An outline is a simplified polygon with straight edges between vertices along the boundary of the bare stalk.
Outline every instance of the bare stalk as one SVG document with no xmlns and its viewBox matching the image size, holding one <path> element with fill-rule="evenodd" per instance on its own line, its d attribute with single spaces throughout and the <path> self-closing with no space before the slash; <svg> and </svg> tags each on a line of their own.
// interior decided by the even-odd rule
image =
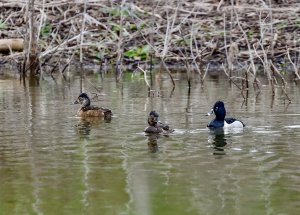
<svg viewBox="0 0 300 215">
<path fill-rule="evenodd" d="M 119 27 L 120 25 L 119 37 L 117 45 L 117 51 L 116 68 L 116 76 L 117 80 L 119 80 L 122 74 L 122 70 L 121 68 L 122 64 L 123 52 L 123 45 L 124 41 L 123 36 L 123 26 L 124 18 L 123 13 L 124 13 L 123 9 L 126 2 L 126 0 L 122 0 L 122 2 L 120 8 L 120 20 Z"/>
<path fill-rule="evenodd" d="M 187 56 L 187 52 L 185 47 L 184 49 L 185 53 L 184 54 L 180 48 L 179 50 L 183 57 L 185 66 L 186 66 L 187 75 L 188 83 L 188 87 L 191 88 L 191 76 L 190 78 L 191 74 L 191 67 L 186 57 Z"/>
<path fill-rule="evenodd" d="M 231 82 L 232 80 L 232 82 L 240 91 L 244 90 L 233 80 L 234 78 L 235 77 L 230 77 L 227 71 L 225 66 L 224 65 L 223 63 L 222 66 L 222 67 L 225 74 L 228 78 Z M 245 78 L 241 78 L 239 79 L 243 79 Z"/>
<path fill-rule="evenodd" d="M 37 35 L 38 40 L 39 40 L 41 32 L 42 27 L 45 19 L 46 19 L 45 6 L 45 0 L 43 0 L 42 7 L 42 9 L 40 11 L 40 22 Z"/>
<path fill-rule="evenodd" d="M 138 65 L 138 69 L 144 73 L 144 80 L 146 84 L 148 87 L 148 94 L 151 90 L 151 87 L 147 79 L 147 72 Z"/>
<path fill-rule="evenodd" d="M 274 65 L 271 60 L 270 63 L 272 70 L 278 74 L 281 79 L 282 83 L 282 89 L 285 95 L 289 102 L 290 104 L 291 102 L 291 100 L 287 93 L 286 88 L 287 88 L 287 84 L 284 78 L 278 70 Z"/>
<path fill-rule="evenodd" d="M 174 13 L 173 18 L 171 23 L 169 16 L 167 19 L 167 27 L 165 35 L 165 38 L 163 46 L 164 47 L 161 55 L 161 59 L 164 67 L 167 71 L 170 77 L 173 84 L 173 87 L 175 87 L 175 83 L 171 73 L 169 69 L 168 69 L 166 64 L 165 63 L 164 59 L 168 51 L 169 44 L 174 26 L 177 16 L 178 9 L 181 1 L 177 1 L 177 6 Z M 167 14 L 168 16 L 168 12 L 167 10 Z"/>
<path fill-rule="evenodd" d="M 250 64 L 254 75 L 256 76 L 256 70 L 253 58 L 253 54 L 252 53 L 250 44 L 248 39 L 247 36 L 246 32 L 244 31 L 241 25 L 239 20 L 239 16 L 236 10 L 234 8 L 235 16 L 236 14 L 237 23 L 240 29 L 243 34 L 244 38 L 245 38 L 249 53 L 250 59 Z"/>
<path fill-rule="evenodd" d="M 45 50 L 41 55 L 41 57 L 43 57 L 49 54 L 54 53 L 58 51 L 62 51 L 71 50 L 69 49 L 74 50 L 78 50 L 78 49 L 80 45 L 76 45 L 72 47 L 65 47 L 67 44 L 75 40 L 80 39 L 80 35 L 81 34 L 77 35 L 67 40 L 66 40 L 60 44 L 55 47 L 54 48 Z M 88 33 L 89 32 L 84 32 L 82 33 L 83 35 Z"/>
<path fill-rule="evenodd" d="M 288 47 L 287 52 L 287 54 L 288 58 L 292 65 L 294 69 L 295 76 L 296 76 L 299 81 L 300 79 L 300 75 L 299 77 L 297 66 L 296 65 L 292 60 L 290 56 L 289 51 L 290 50 Z"/>
<path fill-rule="evenodd" d="M 177 1 L 177 6 L 174 13 L 173 17 L 172 22 L 170 20 L 168 16 L 167 21 L 167 27 L 165 35 L 164 46 L 162 53 L 162 57 L 163 59 L 166 55 L 168 51 L 169 44 L 174 26 L 177 16 L 179 6 L 181 1 Z M 168 10 L 167 13 L 168 15 Z"/>
<path fill-rule="evenodd" d="M 84 10 L 82 16 L 82 27 L 80 33 L 80 61 L 82 64 L 83 60 L 83 54 L 82 50 L 83 48 L 84 34 L 83 34 L 85 27 L 86 12 L 86 8 L 87 0 L 84 0 Z"/>
<path fill-rule="evenodd" d="M 30 71 L 30 78 L 34 78 L 37 77 L 38 73 L 38 68 L 39 62 L 38 64 L 37 37 L 37 32 L 35 18 L 35 0 L 28 0 L 27 5 L 27 16 L 29 19 L 28 23 L 29 27 L 28 28 L 29 32 L 26 33 L 26 43 L 25 57 L 25 61 L 28 62 L 23 65 L 27 65 L 23 68 L 25 74 L 26 70 L 26 66 Z"/>
<path fill-rule="evenodd" d="M 217 11 L 220 12 L 220 8 L 224 2 L 224 0 L 220 0 L 220 1 L 217 7 Z"/>
<path fill-rule="evenodd" d="M 271 55 L 273 59 L 274 55 L 274 49 L 276 38 L 275 40 L 273 29 L 273 18 L 272 5 L 272 1 L 269 1 L 269 8 L 270 24 L 271 40 Z"/>
<path fill-rule="evenodd" d="M 170 71 L 164 61 L 163 59 L 162 62 L 162 63 L 167 72 L 168 72 L 169 76 L 171 79 L 173 86 L 174 89 L 175 87 L 175 82 Z"/>
<path fill-rule="evenodd" d="M 268 79 L 270 84 L 271 84 L 272 91 L 273 97 L 275 94 L 275 89 L 274 80 L 275 76 L 274 76 L 272 71 L 271 68 L 270 62 L 268 59 L 267 53 L 264 47 L 263 43 L 265 39 L 264 34 L 265 36 L 265 30 L 263 26 L 265 25 L 265 22 L 262 21 L 261 16 L 262 13 L 260 12 L 259 18 L 260 30 L 260 35 L 261 39 L 258 42 L 261 48 L 263 55 L 263 59 L 259 58 L 261 57 L 257 54 L 255 47 L 253 47 L 259 59 L 261 59 L 261 60 L 264 66 L 264 69 L 267 74 Z"/>
<path fill-rule="evenodd" d="M 193 22 L 191 28 L 191 33 L 190 46 L 190 50 L 192 58 L 193 59 L 192 62 L 196 69 L 196 70 L 200 76 L 201 78 L 202 76 L 201 70 L 197 62 L 197 59 L 200 58 L 200 67 L 201 65 L 201 51 L 199 50 L 197 41 L 194 33 L 195 31 L 195 22 Z M 197 55 L 195 57 L 194 53 L 193 44 L 195 47 L 195 51 Z"/>
<path fill-rule="evenodd" d="M 201 80 L 203 82 L 209 70 L 210 63 L 208 63 L 206 67 L 205 73 L 204 74 Z"/>
<path fill-rule="evenodd" d="M 224 29 L 223 28 L 224 34 L 224 46 L 226 47 L 227 45 L 226 38 L 227 40 L 226 35 L 226 15 L 224 11 L 223 15 L 223 19 Z M 231 66 L 231 61 L 229 61 L 229 58 L 227 48 L 225 48 L 225 52 L 228 65 L 229 69 L 231 69 L 230 64 Z"/>
</svg>

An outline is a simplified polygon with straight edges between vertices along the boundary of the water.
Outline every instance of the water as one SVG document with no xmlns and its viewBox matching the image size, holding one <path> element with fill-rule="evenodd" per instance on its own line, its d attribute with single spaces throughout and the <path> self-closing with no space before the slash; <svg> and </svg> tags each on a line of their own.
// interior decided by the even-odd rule
<svg viewBox="0 0 300 215">
<path fill-rule="evenodd" d="M 208 76 L 203 85 L 195 81 L 189 96 L 185 79 L 179 74 L 174 74 L 176 79 L 176 89 L 172 91 L 171 82 L 166 75 L 156 74 L 153 80 L 153 90 L 149 98 L 143 76 L 139 74 L 125 74 L 123 83 L 116 83 L 113 76 L 107 74 L 103 80 L 99 74 L 89 74 L 82 85 L 85 92 L 98 92 L 99 96 L 95 99 L 93 104 L 111 108 L 115 116 L 110 123 L 100 120 L 83 120 L 75 116 L 78 106 L 72 104 L 80 92 L 80 77 L 75 75 L 65 80 L 59 77 L 54 80 L 46 77 L 41 81 L 39 86 L 30 87 L 16 79 L 8 79 L 1 75 L 0 84 L 0 177 L 0 214 L 127 214 L 131 215 L 190 214 L 300 214 L 300 208 L 300 95 L 300 89 L 290 82 L 288 92 L 293 101 L 288 105 L 280 89 L 276 88 L 276 94 L 273 99 L 268 86 L 264 86 L 261 93 L 257 96 L 251 91 L 248 100 L 244 102 L 240 92 L 221 76 Z M 205 125 L 213 118 L 205 116 L 217 99 L 224 100 L 229 116 L 234 116 L 244 121 L 247 126 L 244 130 L 209 132 Z M 155 109 L 160 115 L 161 121 L 167 122 L 175 129 L 175 133 L 169 136 L 145 136 L 142 131 L 146 126 L 147 113 Z"/>
</svg>

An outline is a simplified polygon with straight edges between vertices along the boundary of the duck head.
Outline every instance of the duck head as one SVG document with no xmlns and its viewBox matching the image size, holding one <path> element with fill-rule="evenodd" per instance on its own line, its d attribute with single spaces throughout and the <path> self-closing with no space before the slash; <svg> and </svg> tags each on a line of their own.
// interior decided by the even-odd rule
<svg viewBox="0 0 300 215">
<path fill-rule="evenodd" d="M 84 107 L 90 106 L 90 99 L 86 93 L 81 93 L 76 100 L 75 102 L 74 100 L 74 104 L 81 104 L 83 108 Z"/>
<path fill-rule="evenodd" d="M 224 120 L 226 115 L 226 111 L 225 107 L 224 102 L 220 101 L 217 101 L 214 105 L 210 112 L 208 113 L 207 114 L 207 115 L 211 115 L 211 114 L 215 113 L 217 121 L 218 120 Z"/>
<path fill-rule="evenodd" d="M 157 112 L 156 111 L 152 111 L 149 113 L 148 120 L 148 124 L 151 126 L 156 126 L 159 120 L 158 121 L 159 116 Z"/>
</svg>

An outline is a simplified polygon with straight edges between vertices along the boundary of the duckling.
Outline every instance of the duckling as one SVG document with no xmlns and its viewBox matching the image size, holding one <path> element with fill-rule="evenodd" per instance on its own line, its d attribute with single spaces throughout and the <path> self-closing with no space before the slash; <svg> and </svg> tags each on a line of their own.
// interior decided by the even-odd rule
<svg viewBox="0 0 300 215">
<path fill-rule="evenodd" d="M 163 133 L 165 134 L 172 133 L 174 130 L 169 127 L 169 125 L 167 125 L 159 121 L 159 116 L 157 112 L 155 111 L 151 111 L 149 114 L 148 118 L 148 122 L 149 126 L 143 131 L 146 133 Z"/>
<path fill-rule="evenodd" d="M 226 114 L 226 111 L 225 106 L 223 101 L 218 101 L 214 104 L 213 109 L 206 115 L 210 115 L 214 113 L 215 113 L 215 119 L 208 123 L 207 127 L 212 128 L 241 128 L 245 127 L 245 124 L 241 121 L 234 118 L 225 118 Z"/>
<path fill-rule="evenodd" d="M 77 113 L 78 116 L 83 117 L 103 117 L 106 119 L 111 119 L 112 115 L 112 111 L 109 109 L 101 107 L 93 106 L 91 104 L 90 99 L 86 93 L 81 93 L 78 97 L 74 104 L 81 104 L 81 106 Z"/>
</svg>

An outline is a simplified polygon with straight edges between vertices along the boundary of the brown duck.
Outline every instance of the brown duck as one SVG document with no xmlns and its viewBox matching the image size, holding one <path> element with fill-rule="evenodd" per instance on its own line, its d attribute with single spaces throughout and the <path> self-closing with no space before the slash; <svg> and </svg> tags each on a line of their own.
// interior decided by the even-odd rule
<svg viewBox="0 0 300 215">
<path fill-rule="evenodd" d="M 148 118 L 148 122 L 149 126 L 143 131 L 146 133 L 159 133 L 168 134 L 173 132 L 174 130 L 172 129 L 167 125 L 159 121 L 159 116 L 157 112 L 155 111 L 151 111 L 149 114 Z"/>
<path fill-rule="evenodd" d="M 74 104 L 81 104 L 81 106 L 77 113 L 78 116 L 83 117 L 104 117 L 105 119 L 109 119 L 112 117 L 112 113 L 111 110 L 106 108 L 94 106 L 91 105 L 90 99 L 86 93 L 81 93 L 78 97 Z"/>
</svg>

